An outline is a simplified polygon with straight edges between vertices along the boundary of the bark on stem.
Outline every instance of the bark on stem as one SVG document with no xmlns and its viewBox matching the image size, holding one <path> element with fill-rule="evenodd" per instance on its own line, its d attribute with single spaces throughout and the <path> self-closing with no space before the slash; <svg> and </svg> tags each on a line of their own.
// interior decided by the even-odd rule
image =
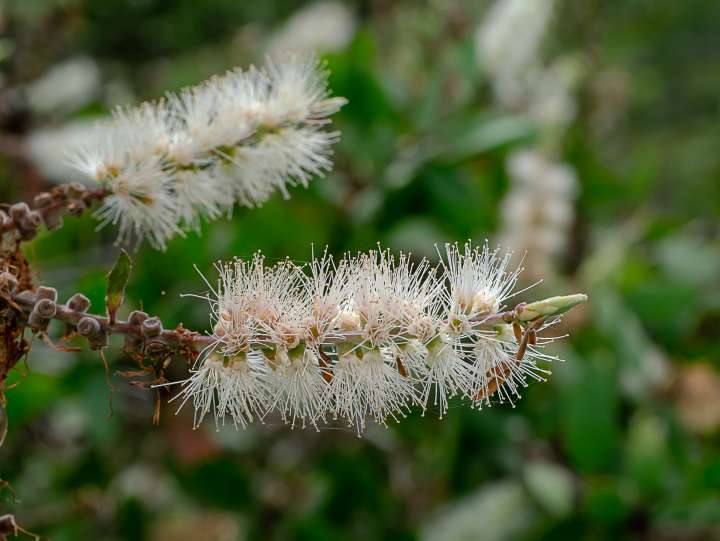
<svg viewBox="0 0 720 541">
<path fill-rule="evenodd" d="M 36 236 L 41 225 L 43 225 L 48 229 L 54 229 L 62 225 L 62 218 L 64 214 L 80 215 L 97 202 L 102 201 L 109 193 L 107 189 L 102 187 L 91 189 L 80 183 L 62 184 L 47 192 L 42 192 L 35 197 L 32 206 L 22 203 L 17 203 L 10 206 L 8 212 L 0 211 L 0 235 L 13 232 L 23 241 L 32 239 Z"/>
<path fill-rule="evenodd" d="M 138 341 L 146 340 L 164 344 L 173 349 L 188 347 L 202 349 L 223 342 L 216 337 L 185 329 L 181 326 L 172 330 L 163 328 L 159 319 L 151 318 L 139 312 L 134 312 L 128 320 L 111 323 L 107 317 L 89 314 L 82 310 L 74 309 L 71 302 L 65 305 L 58 304 L 54 313 L 45 319 L 48 324 L 50 320 L 56 320 L 77 328 L 82 320 L 91 319 L 97 322 L 99 331 L 106 334 L 120 334 Z M 12 295 L 12 300 L 32 326 L 33 314 L 37 314 L 37 306 L 40 295 L 27 291 Z M 474 327 L 487 326 L 515 321 L 517 311 L 514 309 L 484 316 L 478 316 L 471 322 Z M 363 337 L 360 331 L 335 331 L 325 337 L 324 342 L 334 344 L 357 341 Z M 265 345 L 258 341 L 257 347 Z M 398 328 L 398 334 L 402 331 Z"/>
<path fill-rule="evenodd" d="M 93 319 L 99 326 L 99 332 L 129 336 L 138 339 L 146 339 L 155 342 L 162 342 L 171 347 L 180 347 L 195 346 L 203 348 L 215 343 L 217 339 L 207 335 L 185 329 L 181 325 L 174 329 L 162 329 L 162 325 L 151 325 L 147 323 L 152 320 L 160 322 L 157 318 L 137 317 L 143 313 L 135 312 L 128 321 L 115 321 L 112 325 L 107 317 L 90 314 L 67 305 L 58 304 L 54 314 L 49 320 L 56 320 L 75 327 L 84 319 Z M 29 322 L 38 302 L 37 295 L 27 291 L 12 295 L 13 303 L 18 306 Z M 156 332 L 149 330 L 152 328 L 160 332 Z"/>
</svg>

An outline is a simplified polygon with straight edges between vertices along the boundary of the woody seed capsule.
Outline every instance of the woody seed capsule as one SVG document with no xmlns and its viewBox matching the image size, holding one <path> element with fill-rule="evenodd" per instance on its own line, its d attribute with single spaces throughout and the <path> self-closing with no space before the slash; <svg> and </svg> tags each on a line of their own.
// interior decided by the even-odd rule
<svg viewBox="0 0 720 541">
<path fill-rule="evenodd" d="M 101 327 L 98 321 L 91 317 L 84 317 L 79 320 L 77 326 L 77 330 L 80 335 L 86 337 L 90 337 L 96 335 L 101 331 Z"/>
<path fill-rule="evenodd" d="M 162 331 L 162 325 L 161 321 L 157 318 L 153 317 L 146 320 L 142 322 L 142 329 L 143 335 L 149 337 L 153 337 L 159 335 Z"/>
<path fill-rule="evenodd" d="M 45 298 L 38 300 L 34 307 L 34 311 L 41 317 L 45 319 L 51 319 L 56 316 L 57 310 L 57 306 L 54 300 Z"/>
</svg>

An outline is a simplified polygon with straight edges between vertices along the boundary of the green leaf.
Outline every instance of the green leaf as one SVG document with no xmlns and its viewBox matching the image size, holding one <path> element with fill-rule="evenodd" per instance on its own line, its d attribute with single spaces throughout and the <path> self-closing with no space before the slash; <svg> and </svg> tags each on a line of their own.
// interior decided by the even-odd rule
<svg viewBox="0 0 720 541">
<path fill-rule="evenodd" d="M 607 352 L 600 352 L 591 357 L 577 358 L 570 354 L 566 355 L 569 361 L 558 373 L 558 381 L 561 385 L 561 414 L 562 438 L 565 451 L 574 469 L 584 473 L 597 472 L 606 472 L 612 468 L 620 446 L 619 392 L 617 382 L 617 375 L 613 366 L 612 359 Z"/>
<path fill-rule="evenodd" d="M 124 291 L 129 278 L 132 267 L 132 262 L 130 257 L 125 250 L 121 250 L 117 260 L 107 277 L 107 287 L 105 300 L 107 311 L 111 324 L 115 322 L 115 316 L 117 311 L 124 301 Z"/>
<path fill-rule="evenodd" d="M 440 136 L 436 157 L 439 161 L 455 163 L 471 159 L 500 147 L 530 139 L 533 135 L 533 124 L 522 116 L 478 114 L 469 116 L 464 114 L 462 118 L 448 126 L 449 132 L 444 136 Z"/>
</svg>

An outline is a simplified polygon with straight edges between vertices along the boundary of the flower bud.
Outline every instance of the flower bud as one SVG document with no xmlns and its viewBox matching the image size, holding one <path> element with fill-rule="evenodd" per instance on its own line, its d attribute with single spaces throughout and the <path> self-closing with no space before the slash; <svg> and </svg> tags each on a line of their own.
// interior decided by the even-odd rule
<svg viewBox="0 0 720 541">
<path fill-rule="evenodd" d="M 38 300 L 34 307 L 34 311 L 43 319 L 51 319 L 56 316 L 57 310 L 57 305 L 54 300 L 49 299 L 46 298 Z"/>
<path fill-rule="evenodd" d="M 43 222 L 42 215 L 38 211 L 32 210 L 25 214 L 21 220 L 20 223 L 21 228 L 29 230 L 34 230 L 38 229 Z"/>
<path fill-rule="evenodd" d="M 28 323 L 34 331 L 45 331 L 47 328 L 50 320 L 43 317 L 37 311 L 33 310 L 30 314 L 28 318 Z"/>
<path fill-rule="evenodd" d="M 85 313 L 91 304 L 91 301 L 85 296 L 79 293 L 75 293 L 67 302 L 67 307 L 71 310 Z"/>
<path fill-rule="evenodd" d="M 142 353 L 143 348 L 144 337 L 133 333 L 127 333 L 125 336 L 124 347 L 124 351 L 131 353 Z M 136 326 L 140 326 L 144 321 L 148 319 L 148 315 L 144 312 L 135 310 L 131 312 L 128 318 L 129 323 Z"/>
<path fill-rule="evenodd" d="M 74 198 L 83 197 L 87 190 L 86 186 L 84 184 L 76 182 L 68 184 L 67 191 L 67 196 Z"/>
<path fill-rule="evenodd" d="M 19 202 L 21 203 L 16 203 L 11 206 L 9 210 L 9 213 L 11 217 L 16 223 L 20 223 L 23 218 L 30 210 L 27 204 L 23 202 Z"/>
<path fill-rule="evenodd" d="M 157 336 L 161 333 L 163 329 L 161 321 L 157 317 L 153 317 L 147 319 L 142 322 L 141 327 L 143 335 L 147 337 L 153 337 Z"/>
<path fill-rule="evenodd" d="M 87 338 L 91 349 L 96 350 L 101 349 L 107 346 L 109 342 L 109 338 L 107 333 L 96 319 L 92 317 L 87 316 L 80 319 L 77 325 L 77 330 L 80 335 Z"/>
<path fill-rule="evenodd" d="M 128 318 L 128 322 L 133 325 L 141 325 L 144 321 L 148 319 L 148 314 L 144 312 L 135 310 L 130 313 Z"/>
<path fill-rule="evenodd" d="M 77 326 L 77 330 L 80 335 L 86 337 L 90 337 L 100 333 L 101 329 L 100 323 L 96 319 L 92 317 L 84 317 L 79 320 Z"/>
<path fill-rule="evenodd" d="M 77 199 L 70 202 L 67 206 L 68 211 L 71 215 L 75 216 L 79 216 L 86 210 L 87 206 L 81 199 Z"/>
<path fill-rule="evenodd" d="M 34 304 L 36 297 L 35 293 L 29 290 L 23 290 L 15 296 L 15 301 L 25 304 Z"/>
<path fill-rule="evenodd" d="M 547 299 L 519 306 L 516 314 L 519 321 L 532 321 L 542 317 L 556 316 L 565 313 L 575 306 L 586 301 L 588 297 L 584 294 L 575 294 L 573 295 L 552 297 Z"/>
<path fill-rule="evenodd" d="M 55 288 L 43 286 L 39 286 L 36 291 L 36 299 L 49 299 L 53 301 L 57 301 L 57 291 Z"/>
<path fill-rule="evenodd" d="M 49 205 L 53 201 L 53 197 L 50 193 L 46 192 L 41 192 L 34 197 L 33 204 L 35 208 L 41 208 Z"/>
</svg>

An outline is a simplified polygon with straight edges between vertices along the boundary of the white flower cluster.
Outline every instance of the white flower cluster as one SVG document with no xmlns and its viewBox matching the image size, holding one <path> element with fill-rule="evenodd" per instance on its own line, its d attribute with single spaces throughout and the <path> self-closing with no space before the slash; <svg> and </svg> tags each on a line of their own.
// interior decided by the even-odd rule
<svg viewBox="0 0 720 541">
<path fill-rule="evenodd" d="M 496 100 L 503 105 L 510 107 L 516 106 L 527 98 L 526 93 L 533 88 L 539 65 L 539 51 L 553 16 L 554 0 L 497 0 L 492 6 L 476 33 L 476 51 L 482 67 L 490 75 Z"/>
<path fill-rule="evenodd" d="M 541 46 L 551 27 L 555 12 L 555 0 L 497 0 L 479 26 L 475 36 L 477 57 L 481 68 L 489 76 L 495 98 L 498 104 L 506 108 L 523 111 L 543 129 L 562 129 L 573 120 L 577 110 L 574 88 L 580 74 L 582 62 L 570 55 L 560 57 L 547 64 L 541 54 Z"/>
<path fill-rule="evenodd" d="M 212 310 L 214 344 L 204 352 L 176 399 L 194 404 L 196 426 L 211 409 L 219 427 L 228 415 L 239 428 L 276 411 L 287 424 L 316 427 L 329 419 L 342 418 L 360 434 L 370 417 L 380 424 L 403 417 L 412 406 L 437 409 L 441 418 L 447 411 L 450 397 L 463 396 L 476 406 L 489 405 L 492 397 L 513 403 L 529 379 L 542 380 L 547 373 L 536 361 L 553 359 L 539 349 L 552 338 L 534 340 L 520 347 L 515 329 L 504 315 L 504 302 L 511 297 L 520 269 L 508 269 L 511 254 L 468 245 L 447 245 L 440 265 L 432 268 L 426 260 L 414 264 L 409 257 L 381 250 L 347 256 L 337 263 L 327 256 L 312 259 L 304 268 L 286 260 L 269 267 L 259 253 L 250 261 L 236 260 L 217 267 L 220 275 L 216 286 L 206 297 Z"/>
<path fill-rule="evenodd" d="M 281 61 L 269 60 L 264 69 L 234 70 L 156 102 L 145 103 L 138 107 L 116 109 L 112 119 L 99 127 L 95 140 L 75 151 L 74 165 L 90 179 L 106 187 L 110 193 L 97 215 L 103 224 L 118 224 L 121 241 L 146 238 L 156 247 L 162 249 L 171 236 L 198 227 L 200 216 L 213 219 L 231 210 L 235 202 L 248 206 L 260 205 L 276 190 L 288 197 L 288 186 L 307 185 L 311 177 L 331 169 L 331 147 L 338 139 L 338 132 L 324 131 L 330 116 L 344 104 L 345 99 L 328 97 L 327 74 L 314 59 L 288 57 Z"/>
<path fill-rule="evenodd" d="M 476 33 L 476 48 L 478 56 L 489 76 L 497 103 L 503 107 L 522 112 L 536 124 L 540 137 L 534 148 L 521 149 L 510 154 L 506 166 L 511 181 L 509 190 L 501 205 L 502 227 L 500 241 L 526 254 L 526 266 L 532 278 L 552 277 L 558 257 L 563 255 L 575 215 L 574 204 L 580 187 L 573 167 L 556 159 L 562 138 L 577 113 L 576 84 L 582 72 L 580 59 L 569 55 L 557 58 L 548 64 L 541 53 L 541 46 L 551 27 L 555 13 L 555 0 L 496 0 Z"/>
<path fill-rule="evenodd" d="M 507 167 L 511 181 L 510 189 L 501 206 L 502 225 L 501 241 L 527 252 L 525 265 L 533 279 L 552 275 L 555 261 L 565 253 L 569 234 L 575 218 L 574 202 L 579 188 L 575 172 L 571 166 L 553 160 L 537 150 L 529 149 L 521 149 L 510 154 L 507 161 Z"/>
<path fill-rule="evenodd" d="M 309 53 L 328 52 L 334 52 L 343 50 L 354 36 L 357 26 L 353 12 L 347 5 L 337 0 L 320 0 L 303 6 L 292 15 L 270 38 L 268 45 L 268 51 L 272 54 L 282 54 L 288 51 L 304 51 Z"/>
</svg>

